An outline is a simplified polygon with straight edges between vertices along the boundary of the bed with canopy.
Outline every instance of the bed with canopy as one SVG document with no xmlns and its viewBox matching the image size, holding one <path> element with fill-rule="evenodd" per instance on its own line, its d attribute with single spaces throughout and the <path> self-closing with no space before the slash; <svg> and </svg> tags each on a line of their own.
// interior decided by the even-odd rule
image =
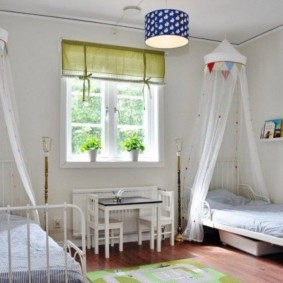
<svg viewBox="0 0 283 283">
<path fill-rule="evenodd" d="M 0 277 L 2 282 L 78 282 L 84 282 L 86 277 L 85 246 L 85 226 L 84 216 L 80 208 L 70 204 L 55 204 L 37 205 L 27 167 L 25 162 L 19 134 L 16 102 L 7 48 L 8 38 L 8 32 L 0 27 L 0 151 L 0 238 L 1 246 Z M 81 216 L 81 229 L 82 237 L 80 241 L 81 249 L 71 241 L 67 239 L 68 226 L 73 210 L 77 210 Z M 49 216 L 54 211 L 62 217 L 63 233 L 60 245 L 49 236 L 50 229 Z M 45 230 L 40 227 L 40 218 L 44 218 Z"/>
<path fill-rule="evenodd" d="M 283 206 L 271 204 L 269 194 L 266 187 L 262 172 L 254 133 L 252 127 L 246 71 L 246 57 L 240 53 L 225 39 L 214 51 L 204 57 L 204 76 L 199 108 L 197 113 L 195 126 L 192 132 L 191 143 L 187 156 L 183 183 L 184 193 L 184 213 L 186 213 L 187 225 L 183 235 L 186 240 L 202 242 L 204 235 L 203 225 L 238 235 L 283 246 L 283 226 L 283 222 L 277 218 L 275 231 L 281 231 L 282 233 L 267 235 L 265 229 L 258 229 L 258 227 L 271 225 L 270 222 L 256 222 L 261 217 L 253 211 L 259 212 L 262 208 L 257 207 L 261 202 L 265 207 L 272 206 L 270 213 L 266 211 L 261 214 L 270 214 L 270 219 L 262 221 L 273 221 L 275 213 L 283 215 Z M 244 223 L 249 221 L 257 224 L 252 227 L 238 226 L 232 221 L 226 221 L 242 215 L 240 222 Z M 243 210 L 249 210 L 249 215 L 242 216 Z M 251 207 L 247 208 L 242 204 L 249 203 Z M 219 211 L 224 214 L 217 216 Z M 231 200 L 231 196 L 237 198 Z M 229 196 L 225 193 L 229 191 Z"/>
</svg>

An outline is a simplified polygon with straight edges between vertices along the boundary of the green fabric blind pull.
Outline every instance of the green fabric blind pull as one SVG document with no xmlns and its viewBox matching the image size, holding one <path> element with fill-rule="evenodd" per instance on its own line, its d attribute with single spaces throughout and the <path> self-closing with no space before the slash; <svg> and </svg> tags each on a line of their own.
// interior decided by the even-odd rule
<svg viewBox="0 0 283 283">
<path fill-rule="evenodd" d="M 85 82 L 87 82 L 87 93 L 89 97 L 90 91 L 90 78 L 92 75 L 93 74 L 89 74 L 84 76 L 79 76 L 79 79 L 82 80 L 83 80 L 83 101 L 85 101 Z"/>
</svg>

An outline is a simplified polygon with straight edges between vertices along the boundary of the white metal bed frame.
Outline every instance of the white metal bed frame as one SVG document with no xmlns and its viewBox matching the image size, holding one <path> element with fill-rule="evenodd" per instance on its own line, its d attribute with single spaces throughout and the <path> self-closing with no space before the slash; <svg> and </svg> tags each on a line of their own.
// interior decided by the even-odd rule
<svg viewBox="0 0 283 283">
<path fill-rule="evenodd" d="M 48 237 L 50 229 L 50 223 L 49 218 L 53 218 L 55 209 L 58 216 L 59 210 L 61 210 L 62 218 L 63 241 L 62 246 L 65 252 L 65 258 L 67 257 L 67 253 L 69 254 L 80 263 L 84 282 L 87 282 L 86 275 L 86 255 L 85 222 L 85 218 L 84 213 L 81 208 L 73 204 L 57 204 L 32 206 L 29 201 L 29 199 L 25 192 L 14 160 L 0 160 L 0 212 L 6 212 L 8 216 L 7 220 L 9 225 L 9 215 L 13 214 L 28 218 L 27 219 L 27 231 L 29 231 L 29 219 L 39 222 L 39 212 L 44 216 L 44 220 L 46 224 L 46 246 L 47 264 L 48 265 L 49 252 L 48 247 Z M 79 224 L 76 228 L 80 230 L 80 238 L 76 240 L 76 244 L 81 238 L 81 249 L 71 241 L 67 239 L 67 231 L 72 230 L 70 226 L 72 222 L 72 215 L 76 212 Z M 12 275 L 13 271 L 11 263 L 11 236 L 8 228 L 9 269 L 9 282 L 13 283 Z M 27 253 L 29 268 L 31 259 Z M 32 270 L 27 270 L 30 275 Z M 65 265 L 65 275 L 67 269 Z M 28 236 L 28 244 L 30 244 Z M 50 268 L 46 266 L 47 270 Z M 65 283 L 67 279 L 65 276 Z"/>
<path fill-rule="evenodd" d="M 250 199 L 264 200 L 268 201 L 266 198 L 255 193 L 251 186 L 247 184 L 239 184 L 239 172 L 238 165 L 236 160 L 221 160 L 217 162 L 214 173 L 210 186 L 210 190 L 217 189 L 228 189 L 232 192 L 239 195 L 246 197 Z M 216 229 L 224 231 L 244 237 L 272 244 L 273 245 L 283 246 L 283 238 L 280 238 L 268 235 L 239 228 L 236 228 L 218 223 L 212 220 L 213 219 L 211 210 L 208 203 L 205 201 L 201 206 L 203 218 L 202 223 L 205 226 Z"/>
<path fill-rule="evenodd" d="M 212 220 L 212 212 L 209 205 L 205 200 L 203 206 L 204 210 L 203 215 L 204 215 L 204 219 L 202 221 L 203 225 L 213 228 L 226 231 L 232 233 L 257 240 L 267 242 L 276 245 L 283 246 L 283 238 L 280 238 L 268 235 L 239 228 L 236 228 L 229 226 L 217 223 Z M 266 199 L 255 194 L 250 186 L 245 184 L 246 185 L 242 184 L 240 186 L 240 191 L 242 196 L 245 196 L 251 199 L 261 199 L 265 200 Z"/>
<path fill-rule="evenodd" d="M 31 205 L 23 206 L 19 206 L 13 207 L 9 206 L 0 208 L 0 212 L 5 211 L 7 214 L 8 227 L 9 227 L 10 215 L 11 213 L 24 212 L 27 219 L 27 231 L 29 232 L 30 225 L 29 218 L 31 221 L 32 217 L 31 214 L 36 210 L 43 211 L 45 216 L 46 226 L 46 247 L 47 267 L 46 265 L 48 279 L 48 283 L 50 282 L 49 263 L 49 246 L 48 242 L 49 236 L 49 228 L 48 219 L 50 210 L 55 209 L 62 209 L 63 213 L 63 247 L 65 254 L 65 265 L 64 269 L 65 275 L 65 282 L 68 282 L 67 273 L 67 254 L 68 254 L 80 263 L 84 282 L 87 282 L 86 275 L 86 253 L 85 249 L 86 245 L 85 240 L 85 218 L 82 210 L 78 206 L 64 203 L 64 204 L 53 205 L 49 205 L 29 206 Z M 67 214 L 67 209 L 76 210 L 80 216 L 81 220 L 81 249 L 71 241 L 67 239 L 67 233 L 68 229 L 67 225 L 68 221 Z M 13 283 L 13 274 L 11 256 L 11 240 L 10 229 L 8 228 L 8 243 L 9 265 L 9 283 Z M 31 274 L 32 270 L 30 268 L 31 264 L 31 259 L 29 253 L 27 253 L 28 261 L 28 266 L 29 282 L 32 283 Z M 30 246 L 30 240 L 27 236 L 27 245 Z M 20 213 L 21 217 L 24 214 Z"/>
</svg>

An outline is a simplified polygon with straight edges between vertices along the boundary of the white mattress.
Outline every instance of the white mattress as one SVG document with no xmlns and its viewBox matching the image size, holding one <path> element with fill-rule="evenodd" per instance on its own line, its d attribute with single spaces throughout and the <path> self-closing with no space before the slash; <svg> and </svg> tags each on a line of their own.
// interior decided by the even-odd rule
<svg viewBox="0 0 283 283">
<path fill-rule="evenodd" d="M 13 282 L 29 282 L 28 267 L 28 257 L 27 230 L 26 219 L 18 216 L 11 215 L 11 242 L 12 250 L 11 250 Z M 30 223 L 30 246 L 32 278 L 32 282 L 47 282 L 47 269 L 46 246 L 46 233 L 35 223 Z M 49 245 L 50 257 L 49 261 L 50 271 L 50 282 L 65 282 L 65 255 L 64 251 L 53 239 L 49 237 Z M 0 266 L 0 283 L 9 282 L 8 236 L 7 215 L 1 212 L 0 217 L 0 253 L 1 257 Z M 80 265 L 68 255 L 67 260 L 67 266 L 68 282 L 83 282 Z"/>
<path fill-rule="evenodd" d="M 209 203 L 212 214 L 212 221 L 224 225 L 243 229 L 255 232 L 262 233 L 266 235 L 283 238 L 283 205 L 279 204 L 271 204 L 265 201 L 253 200 L 249 200 L 243 197 L 237 196 L 225 190 L 222 189 L 218 190 L 210 191 L 207 196 L 206 201 Z"/>
</svg>

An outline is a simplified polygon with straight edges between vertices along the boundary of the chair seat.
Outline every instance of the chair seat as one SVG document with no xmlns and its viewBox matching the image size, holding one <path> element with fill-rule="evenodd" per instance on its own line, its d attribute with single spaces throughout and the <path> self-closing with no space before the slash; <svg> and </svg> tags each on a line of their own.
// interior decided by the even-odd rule
<svg viewBox="0 0 283 283">
<path fill-rule="evenodd" d="M 122 225 L 123 227 L 123 222 L 120 221 L 115 219 L 109 219 L 109 225 L 111 229 L 119 229 Z M 99 219 L 98 228 L 100 230 L 104 230 L 105 228 L 105 226 L 104 219 Z M 90 221 L 88 221 L 88 225 L 93 228 L 95 228 L 95 226 L 94 222 Z"/>
<path fill-rule="evenodd" d="M 109 219 L 109 224 L 112 230 L 113 229 L 119 229 L 122 225 L 123 227 L 123 222 L 120 221 L 116 219 Z M 105 229 L 105 226 L 104 219 L 102 218 L 99 219 L 98 228 L 100 230 Z"/>
<path fill-rule="evenodd" d="M 141 222 L 149 222 L 153 224 L 151 225 L 157 226 L 157 224 L 156 217 L 152 216 L 143 216 L 145 217 L 140 217 L 139 220 Z M 163 217 L 163 215 L 160 219 L 161 225 L 167 225 L 171 224 L 172 220 L 170 217 Z"/>
</svg>

